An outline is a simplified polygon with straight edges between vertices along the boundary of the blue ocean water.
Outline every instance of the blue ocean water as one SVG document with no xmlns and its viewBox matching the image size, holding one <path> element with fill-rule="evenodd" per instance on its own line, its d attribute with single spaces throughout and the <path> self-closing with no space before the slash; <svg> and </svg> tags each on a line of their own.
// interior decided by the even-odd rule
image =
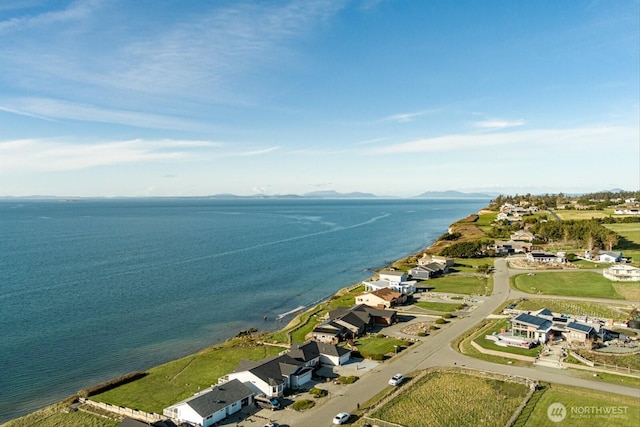
<svg viewBox="0 0 640 427">
<path fill-rule="evenodd" d="M 253 199 L 182 199 L 10 200 L 0 201 L 0 395 L 0 423 L 66 397 L 82 388 L 134 370 L 143 370 L 220 342 L 245 329 L 276 330 L 290 319 L 276 320 L 278 315 L 325 299 L 339 289 L 370 277 L 375 269 L 427 247 L 455 221 L 486 206 L 488 200 L 367 199 L 363 200 Z"/>
</svg>

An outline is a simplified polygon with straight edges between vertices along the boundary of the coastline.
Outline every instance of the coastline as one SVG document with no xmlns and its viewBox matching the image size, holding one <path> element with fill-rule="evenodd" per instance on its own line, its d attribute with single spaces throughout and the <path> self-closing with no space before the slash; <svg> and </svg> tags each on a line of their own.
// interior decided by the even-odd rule
<svg viewBox="0 0 640 427">
<path fill-rule="evenodd" d="M 334 297 L 339 296 L 347 292 L 355 286 L 359 286 L 360 281 L 338 289 L 334 292 L 321 300 L 316 301 L 307 307 L 297 311 L 299 307 L 291 311 L 292 317 L 285 325 L 273 330 L 258 331 L 262 334 L 277 333 L 282 333 L 300 324 L 302 316 L 306 313 L 316 310 L 322 304 L 328 301 Z M 22 418 L 41 411 L 50 410 L 61 405 L 66 406 L 78 397 L 76 393 L 42 408 L 19 417 L 8 420 L 0 424 L 0 427 L 10 425 L 15 426 L 12 423 Z M 437 238 L 429 245 L 416 252 L 412 252 L 405 256 L 394 261 L 389 262 L 371 271 L 376 271 L 383 268 L 389 267 L 397 263 L 416 257 L 433 250 L 438 242 Z M 191 356 L 207 350 L 221 347 L 235 338 L 244 331 L 236 331 L 235 335 L 229 337 L 221 342 L 208 346 L 202 348 L 191 354 Z M 457 220 L 450 224 L 448 231 L 453 226 L 477 214 L 471 214 L 468 216 Z M 111 382 L 115 380 L 113 379 L 86 388 L 100 387 L 100 384 Z M 285 319 L 288 312 L 281 319 Z M 148 369 L 152 369 L 160 364 Z M 445 229 L 443 233 L 448 232 Z M 164 363 L 169 363 L 173 360 Z M 189 357 L 190 355 L 184 356 Z"/>
</svg>

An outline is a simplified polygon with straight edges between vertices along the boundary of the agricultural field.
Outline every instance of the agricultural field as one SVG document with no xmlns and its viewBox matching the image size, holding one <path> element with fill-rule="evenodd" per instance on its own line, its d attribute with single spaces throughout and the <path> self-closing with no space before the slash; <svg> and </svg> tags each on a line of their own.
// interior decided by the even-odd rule
<svg viewBox="0 0 640 427">
<path fill-rule="evenodd" d="M 640 223 L 618 223 L 614 224 L 604 224 L 605 227 L 613 231 L 621 237 L 615 247 L 615 250 L 622 252 L 623 256 L 631 260 L 631 264 L 637 267 L 640 267 Z"/>
<path fill-rule="evenodd" d="M 620 427 L 637 427 L 640 423 L 640 406 L 637 399 L 603 392 L 555 384 L 545 384 L 531 399 L 514 425 L 514 427 L 550 427 L 554 426 L 573 427 L 595 426 Z M 553 421 L 549 416 L 547 411 L 551 405 L 558 406 L 557 404 L 562 404 L 564 408 L 564 420 L 557 419 Z M 609 413 L 591 414 L 594 410 L 604 411 Z"/>
<path fill-rule="evenodd" d="M 584 297 L 614 299 L 632 299 L 637 295 L 638 283 L 630 283 L 612 282 L 597 272 L 577 271 L 575 272 L 549 272 L 530 274 L 523 274 L 514 276 L 510 279 L 513 287 L 520 291 L 532 294 Z"/>
<path fill-rule="evenodd" d="M 439 370 L 431 372 L 411 383 L 391 400 L 372 412 L 371 417 L 407 426 L 417 427 L 428 426 L 505 426 L 527 394 L 530 388 L 523 384 L 519 384 L 467 374 L 454 370 Z"/>
<path fill-rule="evenodd" d="M 252 342 L 236 338 L 214 347 L 203 350 L 198 353 L 151 368 L 145 377 L 112 389 L 103 393 L 91 396 L 91 400 L 137 409 L 148 412 L 161 414 L 164 408 L 193 395 L 198 391 L 217 383 L 218 378 L 234 370 L 241 359 L 258 360 L 277 355 L 283 349 L 279 347 L 259 345 Z"/>
<path fill-rule="evenodd" d="M 598 210 L 568 210 L 560 209 L 558 210 L 554 210 L 554 212 L 560 219 L 565 220 L 587 220 L 597 218 L 606 218 L 614 215 L 614 209 Z M 621 215 L 616 215 L 616 217 L 624 217 Z"/>
</svg>

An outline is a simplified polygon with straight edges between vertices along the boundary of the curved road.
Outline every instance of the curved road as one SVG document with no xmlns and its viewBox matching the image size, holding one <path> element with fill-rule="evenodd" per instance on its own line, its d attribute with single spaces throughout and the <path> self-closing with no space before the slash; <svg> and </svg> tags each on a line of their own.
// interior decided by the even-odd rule
<svg viewBox="0 0 640 427">
<path fill-rule="evenodd" d="M 457 319 L 435 336 L 431 336 L 420 345 L 412 346 L 402 354 L 379 366 L 361 377 L 358 381 L 341 389 L 341 393 L 333 395 L 318 407 L 303 413 L 281 414 L 292 426 L 330 426 L 333 416 L 339 412 L 353 412 L 361 402 L 367 401 L 388 386 L 388 379 L 397 372 L 410 372 L 433 367 L 458 365 L 480 370 L 498 372 L 505 374 L 524 377 L 542 381 L 587 388 L 640 398 L 640 389 L 632 387 L 617 385 L 604 382 L 587 380 L 573 376 L 567 370 L 539 367 L 523 367 L 495 364 L 463 355 L 452 349 L 450 343 L 457 337 L 474 327 L 507 300 L 533 296 L 517 291 L 511 290 L 509 286 L 510 271 L 506 259 L 495 260 L 494 293 L 467 316 Z M 608 302 L 612 300 L 601 300 Z"/>
</svg>

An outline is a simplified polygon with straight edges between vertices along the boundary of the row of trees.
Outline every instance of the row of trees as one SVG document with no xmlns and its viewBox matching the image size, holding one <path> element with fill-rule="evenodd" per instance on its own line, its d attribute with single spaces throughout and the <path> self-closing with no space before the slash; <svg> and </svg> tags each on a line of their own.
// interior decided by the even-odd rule
<svg viewBox="0 0 640 427">
<path fill-rule="evenodd" d="M 542 222 L 537 223 L 531 227 L 531 231 L 539 238 L 548 243 L 557 242 L 564 242 L 562 243 L 575 242 L 587 249 L 591 250 L 595 248 L 606 248 L 610 251 L 618 242 L 619 236 L 614 232 L 601 225 L 601 221 L 597 219 L 589 220 L 573 220 Z"/>
</svg>

